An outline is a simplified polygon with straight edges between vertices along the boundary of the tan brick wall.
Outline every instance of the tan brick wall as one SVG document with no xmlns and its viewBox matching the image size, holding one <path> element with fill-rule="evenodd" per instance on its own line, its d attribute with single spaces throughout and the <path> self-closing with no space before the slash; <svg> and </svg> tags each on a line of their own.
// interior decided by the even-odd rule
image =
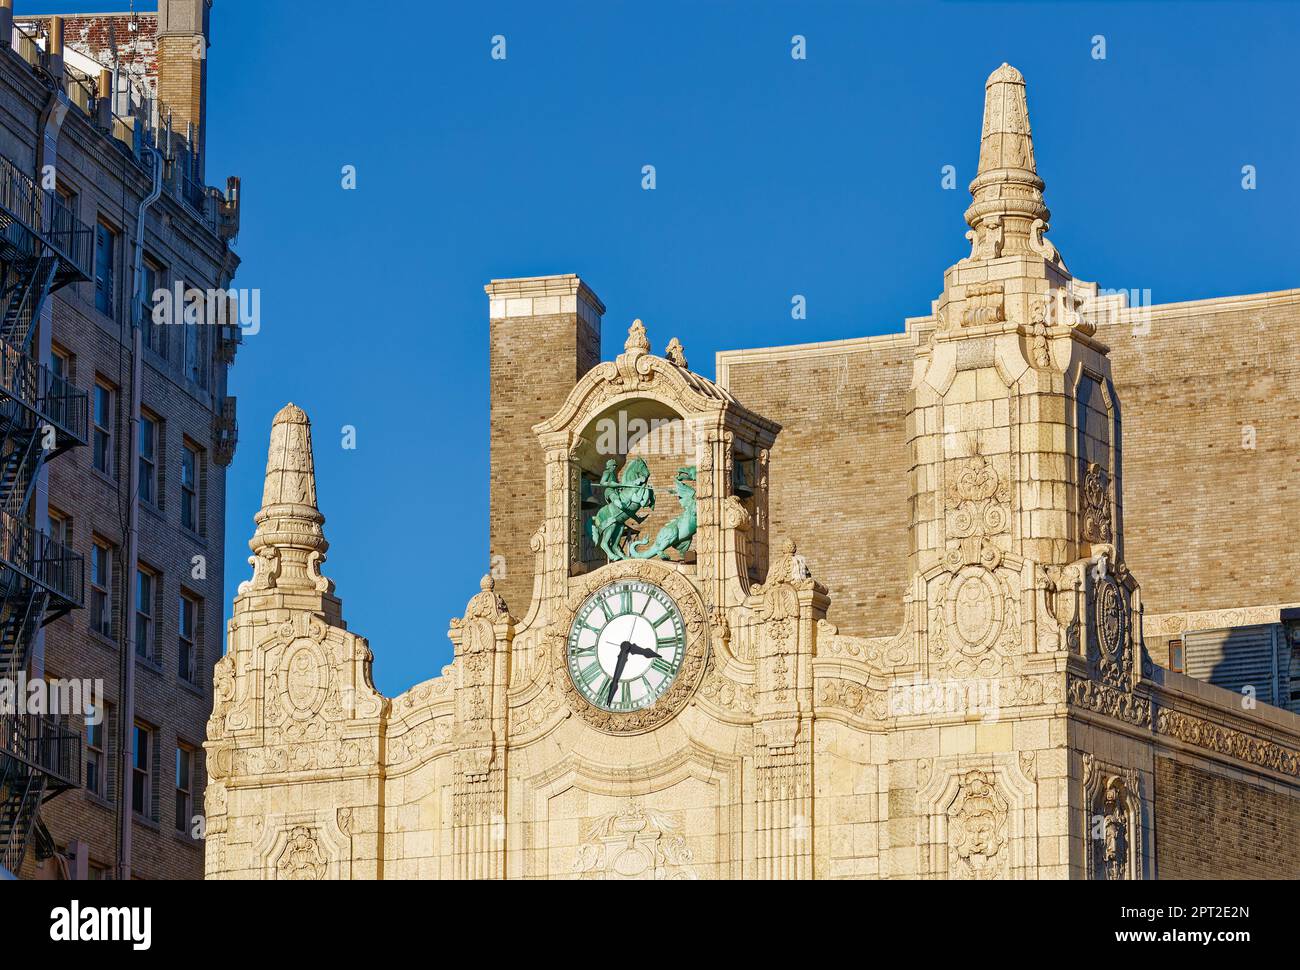
<svg viewBox="0 0 1300 970">
<path fill-rule="evenodd" d="M 1155 758 L 1155 836 L 1159 879 L 1300 879 L 1300 797 L 1227 777 L 1166 757 Z"/>
<path fill-rule="evenodd" d="M 1109 344 L 1123 421 L 1126 557 L 1141 585 L 1148 614 L 1295 602 L 1300 600 L 1300 548 L 1291 535 L 1300 516 L 1300 351 L 1300 290 L 1254 298 L 1235 298 L 1153 308 L 1148 333 L 1140 318 L 1102 327 L 1098 335 Z M 1244 427 L 1254 427 L 1255 448 L 1242 448 Z"/>
<path fill-rule="evenodd" d="M 910 340 L 900 336 L 802 348 L 781 348 L 779 353 L 749 359 L 744 351 L 726 361 L 727 386 L 745 406 L 783 425 L 770 458 L 770 535 L 794 537 L 815 576 L 829 588 L 833 600 L 827 617 L 846 633 L 868 636 L 893 635 L 901 627 L 908 530 L 908 457 L 904 429 L 904 400 L 911 377 L 913 350 Z"/>
<path fill-rule="evenodd" d="M 556 414 L 578 379 L 600 361 L 599 332 L 573 312 L 527 316 L 493 316 L 490 322 L 490 557 L 497 575 L 497 588 L 516 617 L 524 616 L 533 597 L 534 557 L 529 540 L 544 521 L 544 457 L 531 427 Z"/>
<path fill-rule="evenodd" d="M 195 52 L 203 38 L 196 36 L 173 35 L 158 37 L 157 44 L 158 98 L 173 110 L 173 129 L 184 138 L 187 124 L 194 124 L 196 131 L 196 144 L 201 154 L 204 143 L 206 76 L 206 57 L 196 57 Z"/>
<path fill-rule="evenodd" d="M 1300 548 L 1286 539 L 1286 523 L 1300 519 L 1300 451 L 1294 437 L 1300 413 L 1300 290 L 1274 294 L 1153 307 L 1149 332 L 1131 314 L 1098 332 L 1109 344 L 1122 421 L 1125 552 L 1151 614 L 1300 601 Z M 743 404 L 783 425 L 771 462 L 771 518 L 774 535 L 791 532 L 833 598 L 829 616 L 847 634 L 888 635 L 898 631 L 907 548 L 907 470 L 902 421 L 912 353 L 901 337 L 720 354 L 720 377 Z M 1255 428 L 1255 449 L 1241 447 L 1245 425 Z"/>
</svg>

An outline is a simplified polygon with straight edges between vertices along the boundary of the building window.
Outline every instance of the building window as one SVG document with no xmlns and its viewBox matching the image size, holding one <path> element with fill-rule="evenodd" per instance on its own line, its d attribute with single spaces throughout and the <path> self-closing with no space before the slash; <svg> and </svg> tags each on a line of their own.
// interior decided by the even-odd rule
<svg viewBox="0 0 1300 970">
<path fill-rule="evenodd" d="M 185 593 L 181 593 L 178 599 L 178 675 L 182 681 L 192 684 L 196 683 L 198 621 L 201 608 L 201 601 Z"/>
<path fill-rule="evenodd" d="M 104 314 L 115 319 L 114 308 L 114 271 L 118 232 L 101 221 L 96 227 L 95 262 L 96 307 Z"/>
<path fill-rule="evenodd" d="M 91 561 L 91 629 L 107 637 L 112 638 L 112 547 L 98 540 L 94 540 Z"/>
<path fill-rule="evenodd" d="M 181 478 L 181 526 L 193 533 L 199 533 L 199 482 L 198 475 L 200 466 L 198 451 L 185 442 L 182 447 Z"/>
<path fill-rule="evenodd" d="M 204 304 L 197 321 L 190 320 L 183 312 L 181 318 L 183 323 L 184 335 L 184 373 L 186 378 L 202 388 L 207 389 L 207 366 L 206 325 L 206 304 Z M 201 296 L 201 291 L 191 290 L 185 290 L 187 301 L 191 292 Z"/>
<path fill-rule="evenodd" d="M 152 818 L 152 762 L 153 731 L 149 726 L 141 722 L 136 722 L 133 730 L 132 769 L 132 808 L 134 812 L 145 817 Z"/>
<path fill-rule="evenodd" d="M 1169 641 L 1168 650 L 1169 669 L 1178 673 L 1185 673 L 1185 655 L 1183 641 L 1179 639 Z"/>
<path fill-rule="evenodd" d="M 104 737 L 104 727 L 106 720 L 106 712 L 102 709 L 87 707 L 86 743 L 86 762 L 85 785 L 87 790 L 101 797 L 105 795 L 106 763 Z"/>
<path fill-rule="evenodd" d="M 71 546 L 72 531 L 70 518 L 51 507 L 47 511 L 46 530 L 47 534 L 53 541 L 66 548 Z"/>
<path fill-rule="evenodd" d="M 154 660 L 154 607 L 158 578 L 156 574 L 145 568 L 140 568 L 138 572 L 137 585 L 135 635 L 135 649 L 137 656 L 150 660 Z"/>
<path fill-rule="evenodd" d="M 97 382 L 94 391 L 94 438 L 93 461 L 95 469 L 107 475 L 113 476 L 112 459 L 112 434 L 114 411 L 114 392 L 112 388 Z"/>
<path fill-rule="evenodd" d="M 55 377 L 62 381 L 69 382 L 74 381 L 73 374 L 72 355 L 54 345 L 51 349 L 51 371 Z"/>
<path fill-rule="evenodd" d="M 139 461 L 139 495 L 142 502 L 158 506 L 157 473 L 156 455 L 158 447 L 159 421 L 148 415 L 142 414 L 139 420 L 140 450 Z"/>
<path fill-rule="evenodd" d="M 142 341 L 145 347 L 153 351 L 165 360 L 168 356 L 168 331 L 166 327 L 167 320 L 162 324 L 155 322 L 153 314 L 157 305 L 155 295 L 159 288 L 159 284 L 165 277 L 165 270 L 157 261 L 147 256 L 143 260 L 141 323 Z"/>
<path fill-rule="evenodd" d="M 187 833 L 190 827 L 192 808 L 192 785 L 194 754 L 194 749 L 181 743 L 176 750 L 175 811 L 175 827 L 178 832 Z"/>
</svg>

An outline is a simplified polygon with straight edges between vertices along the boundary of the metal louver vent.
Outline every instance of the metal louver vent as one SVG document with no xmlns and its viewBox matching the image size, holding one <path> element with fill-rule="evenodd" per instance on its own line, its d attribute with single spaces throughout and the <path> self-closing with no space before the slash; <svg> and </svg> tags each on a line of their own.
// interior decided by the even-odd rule
<svg viewBox="0 0 1300 970">
<path fill-rule="evenodd" d="M 1279 673 L 1278 664 L 1282 628 L 1277 623 L 1188 633 L 1184 637 L 1186 674 L 1238 693 L 1246 686 L 1253 687 L 1257 701 L 1277 705 Z"/>
</svg>

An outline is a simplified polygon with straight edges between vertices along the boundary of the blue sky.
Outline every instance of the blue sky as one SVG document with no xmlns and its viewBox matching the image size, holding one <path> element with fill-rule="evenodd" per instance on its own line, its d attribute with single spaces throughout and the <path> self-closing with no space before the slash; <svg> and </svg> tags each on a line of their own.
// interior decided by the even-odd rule
<svg viewBox="0 0 1300 970">
<path fill-rule="evenodd" d="M 243 177 L 242 268 L 235 285 L 262 289 L 262 330 L 242 347 L 230 384 L 239 399 L 240 449 L 229 476 L 227 596 L 244 577 L 271 416 L 289 399 L 306 408 L 314 424 L 320 500 L 332 549 L 326 571 L 337 583 L 349 627 L 371 639 L 378 688 L 391 696 L 436 673 L 451 657 L 446 631 L 487 569 L 487 280 L 576 271 L 606 302 L 604 356 L 618 352 L 632 318 L 643 318 L 656 351 L 679 335 L 695 369 L 711 375 L 716 350 L 899 332 L 904 316 L 926 314 L 947 266 L 968 253 L 963 219 L 978 152 L 984 78 L 1005 59 L 1025 73 L 1039 169 L 1054 216 L 1052 238 L 1077 276 L 1119 289 L 1149 289 L 1155 303 L 1300 286 L 1300 123 L 1295 115 L 1300 9 L 1287 3 L 596 3 L 458 3 L 217 0 L 212 20 L 208 181 Z M 807 320 L 790 319 L 791 295 L 807 296 Z M 19 13 L 55 12 L 64 4 L 18 2 Z M 790 58 L 792 35 L 807 37 L 807 60 Z M 957 167 L 958 190 L 941 189 L 942 166 Z M 657 189 L 641 190 L 641 167 L 656 166 Z M 1242 190 L 1242 165 L 1256 166 L 1258 188 Z M 357 190 L 341 189 L 342 166 L 356 166 Z M 341 448 L 343 425 L 357 428 L 357 449 Z M 489 57 L 496 34 L 506 36 L 506 60 Z M 1094 35 L 1105 36 L 1106 59 L 1093 59 Z M 123 9 L 123 3 L 74 5 L 80 10 Z"/>
</svg>

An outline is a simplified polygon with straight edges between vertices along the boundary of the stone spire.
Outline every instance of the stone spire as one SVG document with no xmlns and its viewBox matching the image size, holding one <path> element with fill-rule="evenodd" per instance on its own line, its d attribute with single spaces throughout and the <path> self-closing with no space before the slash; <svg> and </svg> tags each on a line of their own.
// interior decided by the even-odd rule
<svg viewBox="0 0 1300 970">
<path fill-rule="evenodd" d="M 971 258 L 986 259 L 1007 255 L 1036 254 L 1056 262 L 1055 250 L 1041 238 L 1051 215 L 1043 200 L 1044 183 L 1037 175 L 1023 76 L 1016 68 L 1004 63 L 987 78 L 981 145 L 977 175 L 969 187 L 974 200 L 964 215 L 971 231 L 966 234 L 973 246 Z"/>
<path fill-rule="evenodd" d="M 256 568 L 250 589 L 295 589 L 332 593 L 332 583 L 321 575 L 319 569 L 328 547 L 323 531 L 324 517 L 317 508 L 314 463 L 309 419 L 303 410 L 290 402 L 275 416 L 272 427 L 261 510 L 255 515 L 256 531 L 249 545 L 255 555 L 248 561 Z"/>
</svg>

